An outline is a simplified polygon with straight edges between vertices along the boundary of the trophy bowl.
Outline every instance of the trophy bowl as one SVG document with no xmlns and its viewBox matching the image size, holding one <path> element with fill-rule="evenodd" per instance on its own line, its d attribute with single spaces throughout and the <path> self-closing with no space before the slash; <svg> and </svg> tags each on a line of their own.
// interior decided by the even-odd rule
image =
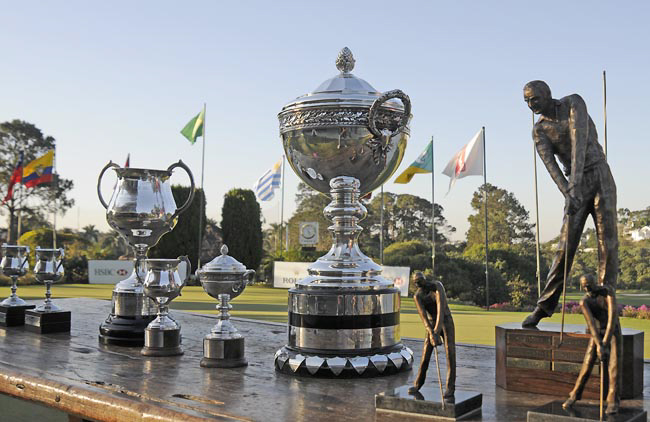
<svg viewBox="0 0 650 422">
<path fill-rule="evenodd" d="M 220 311 L 219 320 L 208 335 L 204 337 L 203 346 L 204 356 L 200 363 L 201 367 L 224 367 L 229 368 L 247 365 L 244 350 L 244 337 L 239 333 L 230 320 L 229 310 L 233 308 L 228 301 L 240 295 L 248 284 L 252 281 L 255 274 L 255 270 L 247 270 L 245 266 L 232 257 L 228 256 L 228 247 L 224 244 L 221 248 L 221 254 L 196 272 L 206 293 L 221 302 L 216 309 Z"/>
<path fill-rule="evenodd" d="M 28 304 L 16 294 L 18 278 L 25 275 L 28 270 L 28 261 L 29 247 L 16 245 L 11 245 L 4 243 L 0 248 L 2 252 L 2 258 L 0 261 L 0 273 L 11 278 L 11 295 L 0 302 L 0 326 L 17 326 L 24 325 L 26 310 L 36 307 Z"/>
<path fill-rule="evenodd" d="M 187 256 L 182 256 L 175 259 L 149 259 L 145 260 L 147 271 L 143 284 L 144 294 L 155 302 L 158 308 L 157 316 L 145 329 L 144 347 L 140 353 L 145 356 L 172 356 L 184 354 L 180 345 L 181 341 L 180 325 L 169 316 L 168 307 L 170 302 L 181 294 L 181 290 L 185 285 L 191 271 L 191 265 Z M 184 261 L 186 265 L 185 277 L 181 277 L 178 271 L 179 264 Z"/>
<path fill-rule="evenodd" d="M 145 329 L 155 316 L 154 303 L 143 292 L 142 280 L 146 273 L 144 262 L 149 249 L 155 245 L 163 235 L 172 230 L 176 224 L 179 215 L 188 209 L 194 197 L 194 181 L 191 170 L 180 160 L 164 170 L 121 167 L 111 161 L 102 169 L 98 177 L 97 188 L 99 199 L 106 210 L 106 219 L 111 228 L 120 234 L 134 250 L 135 254 L 134 270 L 130 276 L 117 284 L 112 295 L 112 310 L 108 317 L 100 326 L 99 340 L 103 344 L 126 346 L 143 346 Z M 170 179 L 174 169 L 179 167 L 187 172 L 191 186 L 189 195 L 182 206 L 177 207 L 171 188 Z M 114 170 L 118 179 L 109 202 L 105 201 L 101 193 L 101 181 L 104 174 L 110 167 Z"/>
<path fill-rule="evenodd" d="M 382 268 L 359 250 L 357 239 L 362 229 L 358 222 L 367 216 L 367 210 L 359 200 L 361 196 L 380 186 L 396 171 L 402 160 L 409 136 L 411 105 L 409 97 L 398 89 L 381 94 L 365 81 L 351 74 L 355 61 L 349 49 L 345 48 L 339 54 L 336 64 L 340 74 L 324 82 L 313 92 L 298 98 L 284 107 L 278 115 L 283 146 L 288 160 L 296 174 L 310 187 L 332 197 L 323 214 L 334 223 L 327 229 L 332 233 L 333 243 L 329 251 L 308 267 L 308 276 L 297 281 L 288 294 L 288 343 L 275 354 L 275 370 L 293 375 L 332 377 L 361 377 L 389 374 L 411 369 L 413 352 L 401 343 L 399 316 L 400 302 L 399 291 L 391 281 L 381 276 Z"/>
<path fill-rule="evenodd" d="M 60 332 L 69 332 L 71 328 L 71 312 L 63 310 L 52 302 L 51 297 L 51 285 L 61 279 L 64 273 L 63 266 L 64 248 L 53 249 L 36 247 L 35 251 L 36 263 L 33 271 L 37 279 L 45 284 L 46 288 L 45 299 L 43 303 L 32 310 L 25 311 L 25 327 L 27 330 L 42 334 Z"/>
<path fill-rule="evenodd" d="M 402 160 L 409 136 L 409 123 L 411 106 L 409 97 L 400 90 L 389 91 L 382 94 L 364 80 L 351 74 L 355 61 L 347 46 L 339 54 L 336 64 L 341 73 L 323 83 L 314 91 L 298 98 L 284 107 L 278 115 L 281 135 L 287 159 L 296 174 L 307 184 L 321 193 L 330 193 L 330 180 L 339 176 L 353 177 L 359 181 L 361 196 L 380 186 L 396 171 Z"/>
</svg>

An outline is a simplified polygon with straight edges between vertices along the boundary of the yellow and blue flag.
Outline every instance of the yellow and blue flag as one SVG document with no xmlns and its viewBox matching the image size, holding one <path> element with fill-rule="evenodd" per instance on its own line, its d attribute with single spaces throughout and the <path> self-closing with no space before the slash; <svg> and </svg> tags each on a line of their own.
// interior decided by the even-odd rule
<svg viewBox="0 0 650 422">
<path fill-rule="evenodd" d="M 22 182 L 25 187 L 33 187 L 45 183 L 50 183 L 53 179 L 53 172 L 54 150 L 50 150 L 42 156 L 32 161 L 23 167 L 23 171 Z"/>
<path fill-rule="evenodd" d="M 411 165 L 405 170 L 395 179 L 394 183 L 399 183 L 404 184 L 409 183 L 415 174 L 420 173 L 432 173 L 432 155 L 433 141 L 431 141 L 427 147 Z"/>
</svg>

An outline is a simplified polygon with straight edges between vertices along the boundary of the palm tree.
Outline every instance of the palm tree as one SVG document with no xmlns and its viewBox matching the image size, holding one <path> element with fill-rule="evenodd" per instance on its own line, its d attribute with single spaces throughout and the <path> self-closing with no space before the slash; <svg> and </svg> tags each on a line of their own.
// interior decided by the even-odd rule
<svg viewBox="0 0 650 422">
<path fill-rule="evenodd" d="M 94 225 L 88 225 L 82 228 L 83 232 L 82 234 L 83 238 L 92 243 L 96 243 L 98 240 L 100 232 L 96 229 Z"/>
</svg>

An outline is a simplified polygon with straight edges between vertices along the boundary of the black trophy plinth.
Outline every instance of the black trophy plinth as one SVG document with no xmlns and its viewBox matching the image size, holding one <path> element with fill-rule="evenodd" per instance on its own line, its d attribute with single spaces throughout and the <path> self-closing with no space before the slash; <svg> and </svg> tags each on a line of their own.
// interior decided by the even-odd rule
<svg viewBox="0 0 650 422">
<path fill-rule="evenodd" d="M 244 337 L 234 338 L 212 338 L 206 337 L 203 341 L 204 356 L 200 362 L 200 367 L 213 368 L 231 368 L 245 366 L 249 365 L 245 356 L 245 341 Z"/>
<path fill-rule="evenodd" d="M 31 309 L 35 308 L 35 305 L 7 306 L 0 305 L 0 327 L 4 327 L 21 326 L 25 324 L 25 311 Z"/>
<path fill-rule="evenodd" d="M 383 411 L 414 415 L 426 416 L 427 418 L 435 420 L 459 420 L 480 413 L 482 404 L 482 394 L 473 392 L 456 390 L 454 400 L 445 400 L 443 405 L 439 388 L 435 387 L 422 387 L 418 393 L 411 394 L 407 391 L 412 385 L 404 385 L 393 390 L 375 395 L 375 405 L 377 411 Z"/>
<path fill-rule="evenodd" d="M 527 422 L 575 422 L 600 421 L 600 408 L 598 404 L 576 402 L 571 408 L 565 410 L 562 406 L 563 401 L 553 401 L 528 412 L 527 417 Z M 609 422 L 643 422 L 647 421 L 647 412 L 641 408 L 628 408 L 620 406 L 618 413 L 609 415 L 604 414 L 602 420 Z M 606 408 L 606 402 L 603 407 Z"/>
<path fill-rule="evenodd" d="M 70 332 L 71 324 L 71 312 L 62 310 L 58 311 L 45 312 L 41 312 L 34 310 L 25 310 L 25 329 L 29 331 L 41 334 L 65 332 Z"/>
<path fill-rule="evenodd" d="M 145 338 L 145 330 L 149 323 L 155 319 L 157 315 L 141 316 L 121 316 L 110 314 L 108 318 L 100 325 L 99 343 L 107 345 L 113 345 L 127 347 L 140 347 L 144 346 Z"/>
<path fill-rule="evenodd" d="M 174 330 L 161 330 L 148 328 L 145 332 L 145 344 L 140 353 L 144 356 L 158 357 L 183 355 L 184 352 L 181 346 L 182 338 L 180 329 Z"/>
</svg>

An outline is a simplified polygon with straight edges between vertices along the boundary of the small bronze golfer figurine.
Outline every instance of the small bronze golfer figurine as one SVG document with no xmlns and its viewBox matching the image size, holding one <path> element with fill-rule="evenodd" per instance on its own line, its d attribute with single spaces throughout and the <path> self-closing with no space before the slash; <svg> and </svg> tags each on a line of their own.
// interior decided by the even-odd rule
<svg viewBox="0 0 650 422">
<path fill-rule="evenodd" d="M 444 287 L 440 281 L 428 281 L 421 272 L 416 272 L 413 277 L 414 283 L 418 289 L 414 297 L 418 312 L 427 331 L 420 367 L 413 387 L 409 388 L 409 393 L 413 394 L 419 391 L 424 383 L 432 352 L 436 350 L 436 365 L 438 365 L 437 358 L 437 347 L 444 341 L 447 364 L 447 371 L 446 386 L 444 400 L 453 400 L 455 391 L 456 365 L 455 334 L 454 322 L 447 303 L 447 299 Z M 442 391 L 440 376 L 439 375 L 440 386 Z M 438 375 L 440 374 L 438 366 Z"/>
<path fill-rule="evenodd" d="M 599 284 L 606 286 L 613 292 L 616 287 L 619 261 L 618 254 L 616 186 L 597 136 L 596 128 L 588 113 L 584 100 L 577 93 L 558 99 L 552 98 L 550 89 L 546 83 L 540 80 L 529 82 L 524 88 L 524 98 L 531 110 L 541 116 L 534 126 L 533 135 L 535 146 L 550 175 L 564 196 L 566 201 L 564 219 L 557 251 L 536 308 L 521 324 L 525 327 L 535 327 L 540 320 L 553 314 L 563 289 L 564 274 L 569 272 L 587 218 L 590 214 L 594 221 L 598 238 Z M 564 175 L 558 164 L 558 160 L 564 168 Z"/>
<path fill-rule="evenodd" d="M 579 303 L 584 315 L 588 329 L 592 336 L 588 345 L 583 364 L 579 374 L 574 388 L 570 393 L 569 397 L 562 406 L 567 409 L 580 399 L 589 376 L 592 371 L 596 357 L 601 363 L 601 397 L 604 378 L 604 369 L 608 366 L 608 377 L 609 385 L 607 397 L 607 405 L 606 414 L 612 414 L 618 412 L 620 402 L 619 381 L 621 358 L 621 330 L 618 317 L 614 290 L 610 287 L 597 284 L 593 275 L 585 275 L 580 278 L 581 289 L 586 293 Z M 602 396 L 601 398 L 601 412 L 602 410 Z"/>
</svg>

